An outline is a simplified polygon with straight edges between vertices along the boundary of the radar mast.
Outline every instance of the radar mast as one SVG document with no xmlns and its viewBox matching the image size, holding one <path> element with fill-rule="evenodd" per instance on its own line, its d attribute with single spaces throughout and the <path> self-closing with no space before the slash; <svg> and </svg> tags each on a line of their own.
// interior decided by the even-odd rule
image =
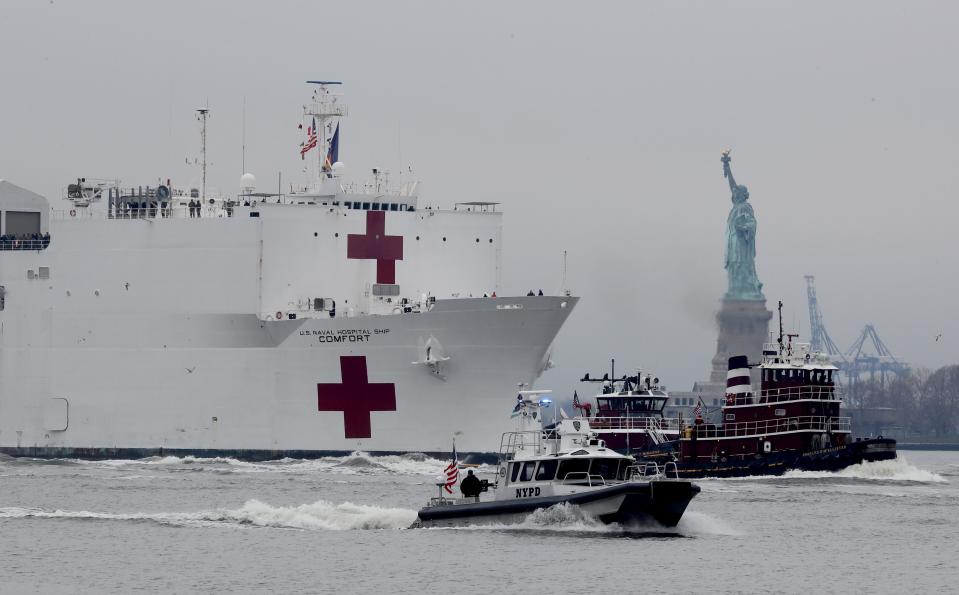
<svg viewBox="0 0 959 595">
<path fill-rule="evenodd" d="M 323 81 L 311 80 L 306 83 L 316 85 L 312 95 L 311 102 L 303 107 L 304 118 L 311 126 L 315 122 L 317 142 L 317 148 L 314 165 L 309 168 L 310 183 L 314 192 L 321 193 L 323 188 L 332 177 L 333 173 L 333 162 L 327 163 L 327 159 L 330 154 L 330 146 L 333 141 L 332 136 L 336 132 L 330 121 L 348 115 L 348 109 L 340 93 L 335 92 L 330 88 L 340 86 L 343 82 L 335 81 Z"/>
</svg>

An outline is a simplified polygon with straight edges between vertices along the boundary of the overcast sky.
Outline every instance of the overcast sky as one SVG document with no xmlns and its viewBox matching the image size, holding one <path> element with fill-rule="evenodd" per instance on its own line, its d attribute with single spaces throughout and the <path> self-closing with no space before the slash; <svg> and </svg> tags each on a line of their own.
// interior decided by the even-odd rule
<svg viewBox="0 0 959 595">
<path fill-rule="evenodd" d="M 868 321 L 875 324 L 888 347 L 905 362 L 932 367 L 959 362 L 957 152 L 959 141 L 959 9 L 950 2 L 625 2 L 621 3 L 415 2 L 88 2 L 3 0 L 0 11 L 0 177 L 54 198 L 74 176 L 118 178 L 134 186 L 169 177 L 184 187 L 197 175 L 183 160 L 198 153 L 198 128 L 192 111 L 209 102 L 213 115 L 209 127 L 210 186 L 235 193 L 241 172 L 242 105 L 246 97 L 246 164 L 265 192 L 276 186 L 277 173 L 299 180 L 299 114 L 312 78 L 343 80 L 351 111 L 342 132 L 340 157 L 357 178 L 374 165 L 397 170 L 411 164 L 424 183 L 421 201 L 442 205 L 471 200 L 502 201 L 505 215 L 504 286 L 511 293 L 561 289 L 563 250 L 568 251 L 568 286 L 583 299 L 562 332 L 546 385 L 565 392 L 585 370 L 599 371 L 615 356 L 620 366 L 652 369 L 674 390 L 707 378 L 717 336 L 713 317 L 726 286 L 723 265 L 724 227 L 731 200 L 719 160 L 721 148 L 732 147 L 736 181 L 748 185 L 759 224 L 757 268 L 769 303 L 786 302 L 785 324 L 809 335 L 803 274 L 815 274 L 827 329 L 844 350 Z"/>
</svg>

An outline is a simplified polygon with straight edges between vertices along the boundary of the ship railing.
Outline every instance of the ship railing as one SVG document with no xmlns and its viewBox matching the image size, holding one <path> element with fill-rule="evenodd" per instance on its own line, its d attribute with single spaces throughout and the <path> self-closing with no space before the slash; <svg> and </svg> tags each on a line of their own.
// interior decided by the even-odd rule
<svg viewBox="0 0 959 595">
<path fill-rule="evenodd" d="M 668 461 L 663 466 L 662 475 L 666 478 L 679 479 L 678 467 L 676 463 L 672 461 Z"/>
<path fill-rule="evenodd" d="M 513 460 L 518 452 L 533 454 L 540 453 L 542 442 L 542 431 L 515 431 L 502 434 L 500 449 L 500 462 Z"/>
<path fill-rule="evenodd" d="M 706 425 L 693 426 L 693 431 L 697 438 L 731 437 L 761 435 L 797 431 L 838 432 L 851 432 L 851 419 L 846 417 L 812 416 L 797 416 L 786 418 L 726 423 L 722 426 Z"/>
<path fill-rule="evenodd" d="M 764 390 L 757 393 L 747 393 L 726 396 L 726 406 L 737 406 L 776 403 L 800 400 L 812 400 L 835 401 L 842 400 L 843 396 L 841 389 L 835 386 L 817 385 L 802 386 Z"/>
<path fill-rule="evenodd" d="M 675 462 L 671 461 L 666 462 L 661 465 L 649 460 L 648 462 L 629 466 L 626 470 L 626 481 L 635 481 L 646 480 L 651 478 L 662 479 L 679 479 L 678 467 Z"/>
<path fill-rule="evenodd" d="M 652 417 L 603 416 L 598 416 L 589 419 L 590 427 L 594 430 L 606 430 L 610 429 L 619 430 L 640 430 L 657 431 L 672 430 L 677 431 L 682 427 L 679 418 Z"/>
<path fill-rule="evenodd" d="M 24 240 L 0 238 L 0 251 L 39 251 L 47 248 L 50 242 L 49 238 L 45 239 L 34 239 Z"/>
<path fill-rule="evenodd" d="M 568 472 L 561 481 L 565 484 L 588 485 L 589 487 L 598 486 L 603 486 L 607 485 L 606 479 L 601 475 L 595 474 L 591 474 L 585 471 L 580 472 Z"/>
<path fill-rule="evenodd" d="M 461 497 L 449 496 L 444 493 L 446 482 L 435 483 L 438 490 L 438 495 L 430 498 L 427 507 L 448 506 L 462 505 L 476 503 L 480 501 L 479 496 L 467 496 Z"/>
<path fill-rule="evenodd" d="M 234 217 L 235 209 L 241 205 L 237 202 L 219 202 L 212 205 L 202 205 L 194 211 L 189 206 L 176 203 L 164 205 L 151 204 L 145 207 L 135 207 L 123 205 L 116 205 L 105 214 L 106 218 L 123 220 L 138 219 L 180 219 L 193 218 L 202 219 Z"/>
<path fill-rule="evenodd" d="M 135 207 L 124 205 L 115 205 L 102 210 L 92 210 L 88 208 L 78 208 L 66 210 L 52 210 L 52 217 L 56 220 L 84 220 L 103 219 L 128 220 L 185 219 L 189 218 L 210 219 L 228 218 L 240 215 L 237 211 L 241 204 L 235 202 L 232 206 L 228 203 L 219 202 L 213 205 L 203 205 L 191 215 L 191 210 L 188 205 L 180 205 L 179 203 L 167 204 L 164 208 L 163 204 L 155 205 L 151 204 L 144 207 Z"/>
</svg>

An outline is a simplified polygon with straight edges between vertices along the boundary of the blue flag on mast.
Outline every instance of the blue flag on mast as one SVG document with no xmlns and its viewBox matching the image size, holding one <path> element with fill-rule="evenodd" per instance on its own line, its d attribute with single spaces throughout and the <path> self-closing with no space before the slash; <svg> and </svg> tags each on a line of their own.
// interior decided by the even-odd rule
<svg viewBox="0 0 959 595">
<path fill-rule="evenodd" d="M 338 122 L 336 128 L 330 142 L 328 153 L 326 157 L 325 167 L 328 171 L 331 170 L 333 164 L 339 161 L 338 154 L 339 132 L 339 124 Z"/>
</svg>

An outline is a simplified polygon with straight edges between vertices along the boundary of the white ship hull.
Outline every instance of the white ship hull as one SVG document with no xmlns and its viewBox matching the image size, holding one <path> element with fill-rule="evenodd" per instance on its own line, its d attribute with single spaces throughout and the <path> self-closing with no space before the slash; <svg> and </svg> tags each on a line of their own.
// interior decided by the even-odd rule
<svg viewBox="0 0 959 595">
<path fill-rule="evenodd" d="M 9 454 L 37 456 L 141 456 L 163 452 L 231 454 L 251 458 L 291 455 L 298 456 L 359 449 L 374 452 L 447 451 L 454 435 L 462 452 L 483 452 L 496 443 L 508 423 L 516 383 L 531 383 L 547 363 L 549 345 L 578 299 L 565 297 L 525 297 L 440 300 L 429 313 L 347 319 L 263 321 L 251 315 L 213 315 L 139 317 L 119 315 L 96 326 L 94 319 L 52 316 L 49 321 L 60 337 L 77 336 L 68 329 L 87 329 L 98 345 L 91 349 L 65 344 L 2 350 L 2 395 L 0 399 L 0 450 Z M 342 383 L 340 356 L 365 356 L 369 382 L 395 385 L 395 410 L 370 412 L 370 438 L 347 438 L 343 412 L 318 411 L 318 383 Z M 451 359 L 434 367 L 417 362 L 423 345 L 431 336 L 440 340 Z M 156 346 L 137 346 L 148 331 Z"/>
</svg>

